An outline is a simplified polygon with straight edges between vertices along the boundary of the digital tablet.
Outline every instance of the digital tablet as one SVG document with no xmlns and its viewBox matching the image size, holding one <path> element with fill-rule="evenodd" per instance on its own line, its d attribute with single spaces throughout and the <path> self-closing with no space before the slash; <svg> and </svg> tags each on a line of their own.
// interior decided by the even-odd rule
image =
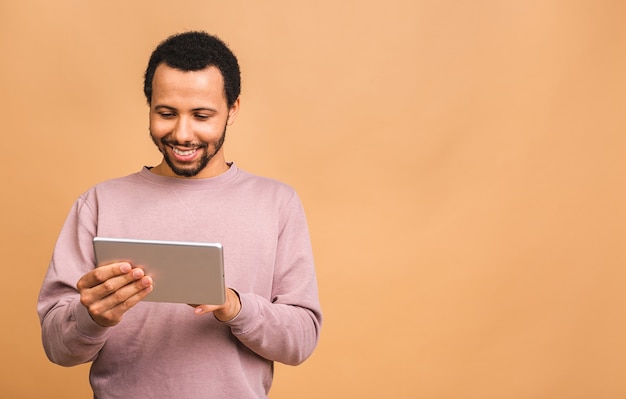
<svg viewBox="0 0 626 399">
<path fill-rule="evenodd" d="M 188 304 L 223 304 L 225 300 L 225 293 L 223 255 L 222 245 L 218 243 L 208 243 L 163 241 L 94 237 L 93 242 L 97 266 L 103 265 L 115 262 L 128 261 L 132 266 L 142 268 L 147 276 L 152 276 L 154 287 L 153 291 L 147 295 L 144 301 L 183 303 Z"/>
</svg>

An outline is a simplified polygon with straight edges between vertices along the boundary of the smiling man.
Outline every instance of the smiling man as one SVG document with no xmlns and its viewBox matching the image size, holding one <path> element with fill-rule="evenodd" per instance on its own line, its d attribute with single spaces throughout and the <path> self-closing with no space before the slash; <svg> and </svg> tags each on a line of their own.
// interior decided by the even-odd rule
<svg viewBox="0 0 626 399">
<path fill-rule="evenodd" d="M 280 182 L 246 173 L 224 157 L 224 145 L 227 127 L 234 123 L 240 108 L 240 72 L 236 57 L 220 39 L 202 32 L 187 32 L 169 37 L 153 51 L 145 75 L 144 91 L 150 108 L 150 137 L 164 157 L 159 164 L 130 175 L 97 184 L 77 199 L 59 235 L 39 297 L 38 307 L 45 351 L 51 361 L 66 366 L 91 362 L 90 382 L 96 398 L 266 398 L 271 387 L 274 361 L 297 365 L 310 356 L 319 340 L 321 317 L 313 259 L 304 211 L 294 189 Z M 150 302 L 150 293 L 159 289 L 142 269 L 124 261 L 96 267 L 92 241 L 95 236 L 176 241 L 220 242 L 224 248 L 226 302 L 219 305 L 193 305 Z"/>
<path fill-rule="evenodd" d="M 152 139 L 162 153 L 165 161 L 155 168 L 154 172 L 165 176 L 204 177 L 211 177 L 219 175 L 228 169 L 222 148 L 225 139 L 226 127 L 234 122 L 239 108 L 239 98 L 229 105 L 225 100 L 223 92 L 224 82 L 220 71 L 215 65 L 193 73 L 174 68 L 165 64 L 159 64 L 154 74 L 150 104 L 150 131 Z"/>
</svg>

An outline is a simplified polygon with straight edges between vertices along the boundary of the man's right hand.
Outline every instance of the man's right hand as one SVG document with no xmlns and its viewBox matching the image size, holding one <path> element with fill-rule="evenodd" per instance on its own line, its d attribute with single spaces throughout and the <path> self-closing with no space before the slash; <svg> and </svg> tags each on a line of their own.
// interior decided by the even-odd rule
<svg viewBox="0 0 626 399">
<path fill-rule="evenodd" d="M 153 290 L 153 282 L 151 277 L 145 275 L 141 268 L 134 268 L 127 262 L 113 263 L 98 267 L 81 277 L 76 285 L 80 295 L 80 301 L 84 305 L 95 322 L 102 326 L 107 327 L 117 325 L 122 319 L 124 313 L 137 304 Z"/>
</svg>

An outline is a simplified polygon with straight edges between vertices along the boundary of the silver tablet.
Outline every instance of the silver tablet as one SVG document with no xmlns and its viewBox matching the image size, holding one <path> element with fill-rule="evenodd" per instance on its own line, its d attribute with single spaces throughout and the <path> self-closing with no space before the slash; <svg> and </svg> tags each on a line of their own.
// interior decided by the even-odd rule
<svg viewBox="0 0 626 399">
<path fill-rule="evenodd" d="M 223 255 L 222 245 L 218 243 L 181 242 L 95 237 L 93 241 L 97 267 L 114 262 L 128 261 L 135 267 L 141 267 L 147 275 L 153 278 L 154 290 L 143 300 L 148 301 L 194 304 L 221 304 L 225 302 L 225 293 Z"/>
</svg>

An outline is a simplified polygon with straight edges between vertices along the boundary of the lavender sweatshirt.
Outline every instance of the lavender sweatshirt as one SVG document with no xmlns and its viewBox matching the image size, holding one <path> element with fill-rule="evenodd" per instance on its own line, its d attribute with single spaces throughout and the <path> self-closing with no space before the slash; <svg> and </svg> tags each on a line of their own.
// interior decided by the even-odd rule
<svg viewBox="0 0 626 399">
<path fill-rule="evenodd" d="M 155 175 L 146 168 L 135 174 L 101 183 L 87 191 L 75 202 L 58 238 L 40 294 L 38 304 L 44 349 L 51 361 L 67 367 L 91 361 L 90 382 L 96 398 L 265 398 L 271 386 L 274 361 L 295 365 L 304 361 L 313 351 L 319 338 L 321 315 L 311 248 L 305 216 L 299 199 L 293 189 L 279 182 L 249 174 L 232 164 L 227 172 L 211 179 L 181 179 Z M 79 300 L 76 284 L 80 277 L 95 267 L 92 240 L 94 236 L 223 243 L 226 285 L 240 293 L 242 310 L 231 322 L 218 322 L 212 315 L 196 316 L 188 305 L 148 302 L 149 297 L 128 311 L 117 326 L 106 328 L 95 323 Z"/>
</svg>

